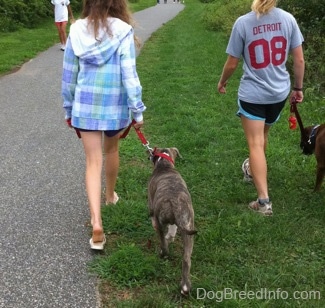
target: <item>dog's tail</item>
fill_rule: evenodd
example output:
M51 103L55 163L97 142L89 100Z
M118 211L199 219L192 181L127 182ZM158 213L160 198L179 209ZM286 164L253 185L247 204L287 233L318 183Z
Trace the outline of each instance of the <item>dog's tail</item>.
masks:
M197 234L197 230L195 230L194 225L194 219L191 217L186 223L183 218L179 218L179 216L176 216L175 218L175 222L179 230L182 234L189 235L193 235ZM184 213L182 214L186 217L187 216L186 213ZM188 214L188 216L191 216L191 214Z
M196 230L185 230L185 233L188 235L195 235L199 232Z
M189 230L184 228L180 228L180 231L186 234L187 235L194 235L198 233L198 231L196 230Z

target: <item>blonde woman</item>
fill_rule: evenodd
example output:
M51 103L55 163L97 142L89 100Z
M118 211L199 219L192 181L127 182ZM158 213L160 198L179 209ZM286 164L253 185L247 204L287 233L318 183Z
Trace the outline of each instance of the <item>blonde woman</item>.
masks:
M273 215L272 204L268 191L267 172L267 163L265 153L267 145L269 129L279 118L288 96L293 97L300 103L303 99L304 58L302 46L303 37L295 19L290 13L276 7L276 0L254 0L251 7L252 11L238 18L233 27L226 51L228 56L217 87L219 92L225 95L227 82L236 69L241 58L243 62L243 72L238 91L238 105L239 109L237 114L240 118L247 142L249 151L249 158L245 160L242 167L244 172L244 179L253 181L257 191L257 200L249 202L249 208L263 215ZM286 65L289 53L293 56L293 69L294 73L292 89L290 94L291 84Z
M67 123L80 131L86 157L86 186L93 230L90 245L91 249L102 250L106 241L101 219L101 176L103 160L102 143L105 155L106 199L106 205L115 205L119 199L118 195L115 191L119 165L119 151L118 144L120 131L129 126L132 117L136 122L135 128L140 128L143 124L143 113L146 108L142 100L142 90L136 69L136 60L134 31L132 27L131 15L128 9L127 0L84 0L83 4L82 19L77 20L70 28L70 33L68 38L63 62L62 93Z

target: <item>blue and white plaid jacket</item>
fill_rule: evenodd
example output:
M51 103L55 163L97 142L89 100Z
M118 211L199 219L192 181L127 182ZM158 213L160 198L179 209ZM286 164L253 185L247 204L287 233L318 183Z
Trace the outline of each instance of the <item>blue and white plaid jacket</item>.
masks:
M66 119L71 118L73 127L91 130L115 130L127 127L131 120L131 116L137 121L143 121L143 112L146 108L142 100L142 88L136 70L134 38L134 33L131 26L117 18L108 18L111 33L109 34L101 28L97 39L94 38L92 33L87 26L87 19L80 19L71 25L64 56L63 65L62 86L63 106L66 112Z

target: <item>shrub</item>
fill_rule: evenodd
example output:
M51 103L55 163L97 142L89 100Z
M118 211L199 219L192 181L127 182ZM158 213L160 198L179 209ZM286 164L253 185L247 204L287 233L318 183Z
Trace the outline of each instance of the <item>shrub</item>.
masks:
M16 30L22 27L29 28L33 28L40 24L45 18L53 18L53 9L50 0L0 0L0 32L11 32ZM71 3L72 9L75 11L80 11L82 4L82 0L72 0Z
M320 65L325 57L325 52L324 48L325 44L325 1L321 2L317 0L304 1L290 0L279 1L279 7L292 13L296 18L304 37L304 52L306 64L305 76L305 80L310 88L319 93L325 93L325 69L324 65Z
M227 0L225 1L217 0L207 6L205 11L203 15L203 19L209 29L223 32L227 35L231 35L230 34L233 24L238 17L246 13L250 10L252 0ZM204 3L205 1L200 0Z

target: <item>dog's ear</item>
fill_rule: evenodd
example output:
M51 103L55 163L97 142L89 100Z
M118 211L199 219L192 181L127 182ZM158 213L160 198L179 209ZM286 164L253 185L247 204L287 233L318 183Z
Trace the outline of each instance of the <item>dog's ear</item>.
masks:
M179 151L176 147L174 147L170 149L175 153L174 156L174 157L178 157L177 156L181 158L182 158L182 157Z

